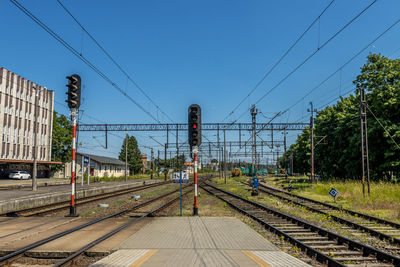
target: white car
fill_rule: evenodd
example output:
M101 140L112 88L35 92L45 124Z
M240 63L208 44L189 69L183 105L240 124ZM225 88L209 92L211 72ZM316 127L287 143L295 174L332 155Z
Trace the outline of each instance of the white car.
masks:
M13 171L9 174L9 178L14 179L30 179L31 177L31 175L25 171Z

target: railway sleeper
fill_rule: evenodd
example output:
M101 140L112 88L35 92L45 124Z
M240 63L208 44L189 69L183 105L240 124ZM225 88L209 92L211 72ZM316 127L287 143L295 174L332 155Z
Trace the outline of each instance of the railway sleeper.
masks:
M310 230L308 229L299 229L297 230L285 230L284 232L288 234L301 233L312 233L316 234L314 232L310 232Z
M347 249L347 246L343 245L332 244L330 245L319 245L313 246L314 249L322 251L331 250L333 249L334 250Z
M324 239L326 240L314 240L306 241L302 242L310 246L319 245L327 245L336 244L336 242L332 240Z
M358 256L363 254L359 251L333 251L335 252L331 252L329 253L333 255L333 257L338 257L342 256L340 257L347 256Z
M369 263L366 265L363 266L370 267L393 267L393 264L377 263ZM346 264L347 267L360 267L360 265L358 264Z
M296 239L303 242L312 241L325 240L329 240L325 237L322 237L318 235L313 235L315 236L302 236L296 237Z
M341 262L348 261L365 262L369 261L374 262L376 262L376 258L374 257L366 257L358 256L360 257L354 256L348 257L332 257L336 260Z

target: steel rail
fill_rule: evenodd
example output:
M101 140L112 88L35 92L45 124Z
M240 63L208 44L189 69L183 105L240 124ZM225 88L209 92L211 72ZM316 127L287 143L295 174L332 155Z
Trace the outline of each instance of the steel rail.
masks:
M375 236L384 241L386 241L392 244L400 245L400 239L394 237L389 235L370 228L351 221L344 219L321 210L307 205L289 198L270 192L262 188L259 188L259 191L268 194L285 201L290 202L305 208L313 212L319 213L321 214L328 215L330 218L339 223L344 224L351 227L355 229L364 231L374 236ZM249 184L244 183L247 185Z
M8 261L15 257L19 256L27 251L42 245L59 238L87 227L97 223L101 222L110 218L115 217L128 212L132 211L141 207L149 204L162 198L177 192L180 190L178 189L171 191L159 196L146 201L136 205L128 209L123 210L107 216L103 217L73 228L57 234L46 238L24 247L18 250L8 254L0 257L0 264L1 262L4 266L4 262ZM185 188L192 185L193 184L188 184Z
M134 219L127 223L123 225L103 236L91 242L90 243L66 258L60 261L53 265L53 267L57 267L62 266L71 261L83 253L90 248L96 245L117 233L129 226L141 220L146 217L148 217L161 210L167 207L173 203L180 199L180 197L176 197L151 211L139 217ZM181 195L185 195L192 191L194 189L190 189Z
M400 224L390 221L373 216L354 211L348 209L342 208L329 204L315 200L301 196L293 194L268 186L261 184L259 185L262 187L264 187L277 192L283 193L287 195L293 196L306 201L312 202L316 204L322 205L335 210L342 211L346 212L354 216L356 216L364 218L368 220L377 222L378 223L385 224L389 225L398 229L400 229Z
M352 240L348 238L332 232L325 229L289 215L253 201L244 198L240 196L217 187L206 182L206 185L227 195L263 210L278 217L283 218L305 228L317 233L322 236L325 236L332 240L336 240L338 244L347 244L350 249L361 249L363 256L374 255L378 261L388 262L393 264L396 266L400 266L400 258L365 244ZM207 189L203 186L200 186L206 191L214 195L236 209L240 210L243 213L259 222L275 233L285 237L292 243L304 250L309 255L315 256L321 262L327 262L329 266L346 266L341 263L321 252L307 245L286 233L280 230L261 219L253 215L220 196Z
M80 204L84 204L99 200L105 199L120 195L126 194L128 193L146 189L164 185L172 182L169 181L165 182L162 182L143 185L138 186L126 189L122 189L117 191L106 193L99 195L90 196L79 198L77 198L77 201L80 201ZM50 212L58 211L69 207L69 201L64 201L41 206L39 207L35 207L16 211L4 213L7 217L19 217L21 213L26 213L32 211L38 210L37 212L27 215L26 217L36 216ZM52 209L42 211L46 209L56 206L60 205L65 205L60 207L56 207Z

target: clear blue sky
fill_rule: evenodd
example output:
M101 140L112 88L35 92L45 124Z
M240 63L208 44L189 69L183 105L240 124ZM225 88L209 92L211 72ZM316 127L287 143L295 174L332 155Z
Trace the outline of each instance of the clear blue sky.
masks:
M221 122L249 92L288 48L328 4L331 0L253 1L182 1L101 1L62 0L62 2L86 28L105 48L174 122L187 122L187 106L193 103L200 104L203 112L203 122ZM61 103L65 102L66 81L65 76L74 73L81 74L84 85L81 122L99 123L91 117L107 123L157 123L148 116L51 37L10 2L5 0L0 2L0 15L2 19L0 50L0 65L14 72L55 91L55 111L68 115L68 110ZM267 121L274 113L285 110L323 80L399 18L400 0L381 0L376 3L289 78L256 105L263 114L257 117L259 121ZM171 122L157 110L90 40L55 0L30 1L22 0L19 2L78 50L132 97L162 122ZM243 114L239 121L250 122L250 113L245 111L318 47L318 43L323 43L372 1L351 0L336 0L319 21L281 63L227 121L233 121ZM400 25L397 25L378 41L317 90L274 122L308 121L307 109L311 100L317 109L353 88L351 82L355 78L368 53L379 53L392 57L400 57ZM83 151L117 157L122 141L120 137L110 136L110 149L103 150L92 135L104 144L104 133L80 134ZM145 133L133 133L142 145L158 145ZM164 132L149 133L164 144L165 140ZM215 133L205 132L209 139L216 140ZM289 141L294 142L296 133L289 132ZM228 134L228 140L237 140L237 134ZM269 141L269 133L263 133L262 138ZM187 139L184 132L180 140Z

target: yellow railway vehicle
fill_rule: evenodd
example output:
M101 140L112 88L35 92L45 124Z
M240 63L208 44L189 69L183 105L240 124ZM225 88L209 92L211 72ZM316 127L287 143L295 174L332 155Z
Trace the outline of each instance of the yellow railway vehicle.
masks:
M232 173L232 177L237 177L242 175L242 172L240 168L233 168Z

